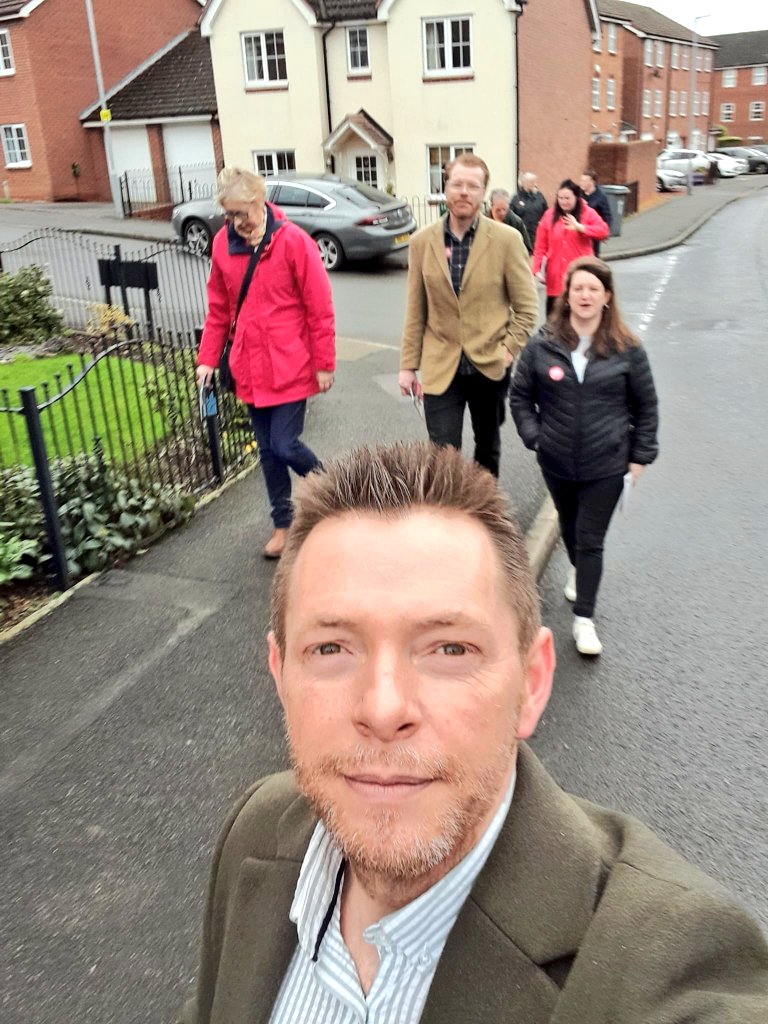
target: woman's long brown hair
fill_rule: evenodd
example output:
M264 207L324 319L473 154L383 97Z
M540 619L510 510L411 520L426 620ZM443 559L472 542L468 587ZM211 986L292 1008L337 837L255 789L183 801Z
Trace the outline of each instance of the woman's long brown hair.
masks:
M550 320L550 325L554 333L561 338L572 350L577 347L579 339L570 322L571 309L568 300L568 295L573 275L581 269L595 276L611 294L608 305L604 308L600 322L592 338L591 347L596 356L605 357L614 353L620 353L640 344L639 339L632 333L623 320L618 305L614 288L612 272L605 262L593 256L585 256L575 260L570 264L565 278L563 292L557 299Z

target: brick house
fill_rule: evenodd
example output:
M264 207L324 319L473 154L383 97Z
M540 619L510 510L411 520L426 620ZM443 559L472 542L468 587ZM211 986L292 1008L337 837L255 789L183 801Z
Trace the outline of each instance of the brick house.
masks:
M113 153L125 212L129 215L150 215L158 218L168 213L172 206L185 200L207 196L214 192L216 173L224 165L209 42L194 29L173 45L143 63L137 71L107 93L107 103L112 115L111 129ZM103 145L98 103L80 117L94 147Z
M765 142L768 138L766 111L768 104L768 30L714 36L713 40L719 47L715 60L715 68L713 98L713 119L730 136L740 137L746 146L751 142Z
M0 177L1 194L12 199L35 200L109 199L110 194L102 147L90 145L88 134L80 125L79 115L97 99L98 92L84 3L71 0L0 0L0 135L2 139L4 164ZM109 0L92 0L106 89L123 79L143 61L196 24L203 0L136 0L119 6Z
M587 165L592 121L590 106L590 68L585 56L598 46L600 37L597 9L593 0L529 0L519 21L518 38L520 123L519 138L521 171L532 171L538 175L540 189L551 204L559 182L568 177L577 179Z
M714 86L714 61L717 45L712 39L701 37L651 8L622 0L597 0L604 45L593 66L592 93L593 121L596 127L596 138L619 141L639 140L656 142L660 148L674 145L707 150L712 120L712 97ZM613 98L613 109L609 109L608 96ZM615 52L610 52L609 43L615 45Z

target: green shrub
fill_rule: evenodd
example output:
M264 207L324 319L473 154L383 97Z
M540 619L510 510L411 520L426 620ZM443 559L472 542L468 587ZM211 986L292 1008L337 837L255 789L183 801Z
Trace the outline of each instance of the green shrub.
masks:
M188 521L194 509L194 497L178 487L154 482L143 482L109 463L98 447L93 454L76 456L54 462L50 468L70 575L75 579L126 559L164 530ZM37 546L36 568L43 569L50 558L43 516L37 497L37 482L33 471L26 466L0 472L0 518L13 524L13 531L21 539L35 542Z
M64 329L62 316L51 304L49 300L52 290L51 284L38 265L20 268L15 274L0 273L0 345L22 345L39 343L47 340L52 336L62 333Z
M0 522L0 586L15 580L26 579L33 575L35 565L40 554L39 545L36 541L24 539L13 532L13 523Z

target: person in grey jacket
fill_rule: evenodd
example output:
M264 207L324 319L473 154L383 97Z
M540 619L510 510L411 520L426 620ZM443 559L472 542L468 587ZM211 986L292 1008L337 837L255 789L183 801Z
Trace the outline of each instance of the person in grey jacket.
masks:
M489 210L488 217L513 228L521 235L529 256L533 254L533 244L523 221L518 215L513 212L510 206L511 196L505 189L494 189L489 195Z
M522 219L532 242L534 242L539 222L549 205L537 186L537 176L531 172L525 172L519 177L517 193L512 197L510 205L513 212Z
M547 486L558 512L561 534L573 567L565 586L565 597L574 602L573 636L580 654L598 655L603 649L592 620L602 571L604 539L615 507L625 487L634 486L644 470L657 457L658 402L646 352L624 323L616 303L610 267L594 256L572 261L551 319L529 342L520 357L510 391L511 410L521 439L537 456Z
M604 191L599 187L597 173L593 170L586 170L582 175L579 183L585 200L590 207L600 216L611 230L613 226L611 210L608 199ZM600 241L593 240L595 256L600 256Z

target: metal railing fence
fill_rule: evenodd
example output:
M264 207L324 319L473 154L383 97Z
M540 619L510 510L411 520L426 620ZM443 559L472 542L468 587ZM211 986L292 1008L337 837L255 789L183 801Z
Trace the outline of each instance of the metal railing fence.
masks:
M40 517L44 522L56 583L64 590L70 583L60 521L67 515L67 495L56 491L67 474L61 470L74 460L92 458L94 452L129 476L139 489L151 493L154 484L167 485L197 495L236 472L255 450L246 411L229 393L217 393L202 415L195 380L195 347L193 338L159 332L154 337L104 337L93 340L67 362L63 372L54 372L51 380L20 388L17 398L6 389L0 389L0 472L31 464L37 477Z
M167 168L167 177L159 181L151 168L126 169L119 177L121 199L124 216L131 217L162 206L173 205L193 200L213 197L216 190L216 167L212 164L200 164L196 165L177 165Z
M148 245L126 239L121 245L114 245L91 236L49 227L0 245L0 272L14 273L22 267L33 265L40 266L53 285L52 303L62 312L67 327L77 330L84 330L92 316L92 305L103 303L120 306L141 330L151 332L155 329L176 332L191 332L205 320L207 305L206 285L210 267L209 259L192 253L176 242L160 242ZM104 264L109 265L109 284L102 283ZM155 286L149 292L142 287L150 275ZM140 264L138 268L125 269L127 264Z

